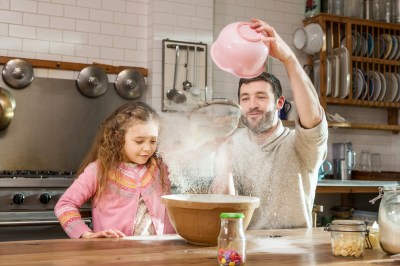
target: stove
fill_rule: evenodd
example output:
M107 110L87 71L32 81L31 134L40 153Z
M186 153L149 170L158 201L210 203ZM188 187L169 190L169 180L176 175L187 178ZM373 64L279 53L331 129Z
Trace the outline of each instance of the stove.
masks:
M35 239L62 238L66 237L54 213L54 206L65 191L73 182L76 176L76 172L70 171L30 170L2 170L0 173L0 241ZM81 214L86 223L90 223L91 209L90 203L86 203L81 209ZM20 233L15 234L15 230L19 232L24 229L21 227L25 227L26 232L23 238L19 239L15 239L16 235L20 235ZM52 230L58 232L49 234ZM44 231L38 234L38 230ZM32 232L34 236L29 236Z

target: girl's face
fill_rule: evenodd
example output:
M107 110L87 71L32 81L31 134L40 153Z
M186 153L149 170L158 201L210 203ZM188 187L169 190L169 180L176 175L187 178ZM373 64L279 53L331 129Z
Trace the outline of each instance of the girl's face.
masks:
M125 157L126 162L130 162L138 164L145 164L148 160L154 153L156 150L159 131L159 126L157 122L153 121L143 122L137 123L127 128L125 135L125 141L124 145L123 150Z

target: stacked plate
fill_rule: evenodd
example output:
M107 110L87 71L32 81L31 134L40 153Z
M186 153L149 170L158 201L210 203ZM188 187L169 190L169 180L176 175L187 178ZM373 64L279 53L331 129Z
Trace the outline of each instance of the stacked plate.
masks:
M353 85L352 89L353 95L353 99L358 100L374 101L395 102L400 102L400 73L388 72L383 73L378 71L373 71L371 70L364 73L361 69L357 68L353 69L352 77Z
M373 51L374 57L383 59L388 60L399 60L400 58L400 51L399 47L400 41L400 36L396 35L386 34L381 34L380 36L376 37L375 36L374 43L374 53Z
M328 97L339 98L339 97L343 99L348 97L350 93L350 80L351 76L350 69L350 54L346 47L341 47L333 50L333 53L327 57L326 71L327 79L327 85L326 92ZM314 83L317 91L319 92L319 67L320 63L319 60L314 60Z
M371 33L367 32L359 32L353 29L351 36L351 54L355 56L369 57L373 57L388 60L400 60L400 36L386 33L379 35L373 37ZM342 37L341 42L341 46L346 47L346 43L347 41L346 37Z

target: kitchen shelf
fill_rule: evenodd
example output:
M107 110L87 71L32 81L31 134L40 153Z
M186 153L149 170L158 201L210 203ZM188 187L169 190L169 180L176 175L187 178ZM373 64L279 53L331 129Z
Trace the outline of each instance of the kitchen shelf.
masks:
M140 72L143 76L148 77L148 69L140 67L126 66L115 66L104 64L93 62L93 64L87 64L71 62L56 61L24 58L19 57L17 58L22 59L30 63L34 67L39 68L54 69L65 70L80 71L85 68L92 65L97 66L102 68L109 74L118 74L122 71L126 69L134 69ZM16 58L14 57L0 56L0 65L4 65L9 61Z
M380 37L386 35L394 36L392 35L400 36L400 24L390 23L335 15L322 13L322 14L308 18L303 21L304 25L315 23L319 24L325 34L321 51L317 55L308 57L308 64L313 65L315 60L319 59L319 84L315 84L319 89L321 106L326 110L328 105L336 105L386 109L388 114L388 119L387 124L355 123L329 123L329 127L342 128L349 128L371 130L382 130L391 131L397 135L400 131L398 112L400 106L400 102L395 101L389 102L384 99L380 100L372 100L373 92L370 88L369 83L371 79L367 79L367 93L363 100L358 99L357 95L353 95L353 86L358 79L353 79L353 69L360 69L364 75L369 71L373 71L382 73L391 72L400 73L400 60L395 60L397 56L387 56L386 50L380 49L381 43ZM349 85L347 90L340 86L339 91L348 91L348 95L345 98L333 97L327 93L327 59L333 59L335 49L342 47L343 44L350 53L348 67L349 71L341 74L342 77L349 79ZM373 48L371 55L368 50L364 55L362 44L359 48L360 39L364 40L365 38L356 36L364 34L366 36L371 35L374 45L378 48L376 52ZM382 51L386 56L381 56ZM339 84L342 84L341 79L339 79ZM331 87L331 91L333 91L333 84Z

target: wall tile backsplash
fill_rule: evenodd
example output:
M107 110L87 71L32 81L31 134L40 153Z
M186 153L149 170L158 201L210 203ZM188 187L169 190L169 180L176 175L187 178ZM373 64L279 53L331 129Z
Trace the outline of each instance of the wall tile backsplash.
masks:
M4 56L64 61L68 62L87 63L97 62L107 64L143 67L150 69L147 81L149 87L145 100L156 109L161 110L162 92L161 44L163 39L206 43L209 49L223 27L230 23L238 21L247 21L252 17L258 17L265 20L273 26L293 49L302 64L306 64L306 54L293 48L293 32L301 26L304 15L304 0L205 0L201 1L189 0L0 0L0 55ZM381 153L382 167L384 171L400 171L400 153L396 149L400 144L399 135L394 135L390 132L336 129L330 129L329 148L333 142L352 141L356 151L367 150ZM208 55L207 60L209 90L213 90L213 97L229 98L236 101L238 78L219 70ZM386 123L386 113L376 109L361 111L336 107L332 111L344 114L352 121L362 118L367 113L376 123ZM272 60L272 72L280 79L287 99L292 98L286 71L280 62ZM77 73L67 71L35 69L35 75L43 77L56 77L75 80ZM331 151L328 151L328 160L331 160ZM115 77L110 75L109 79L112 83Z

